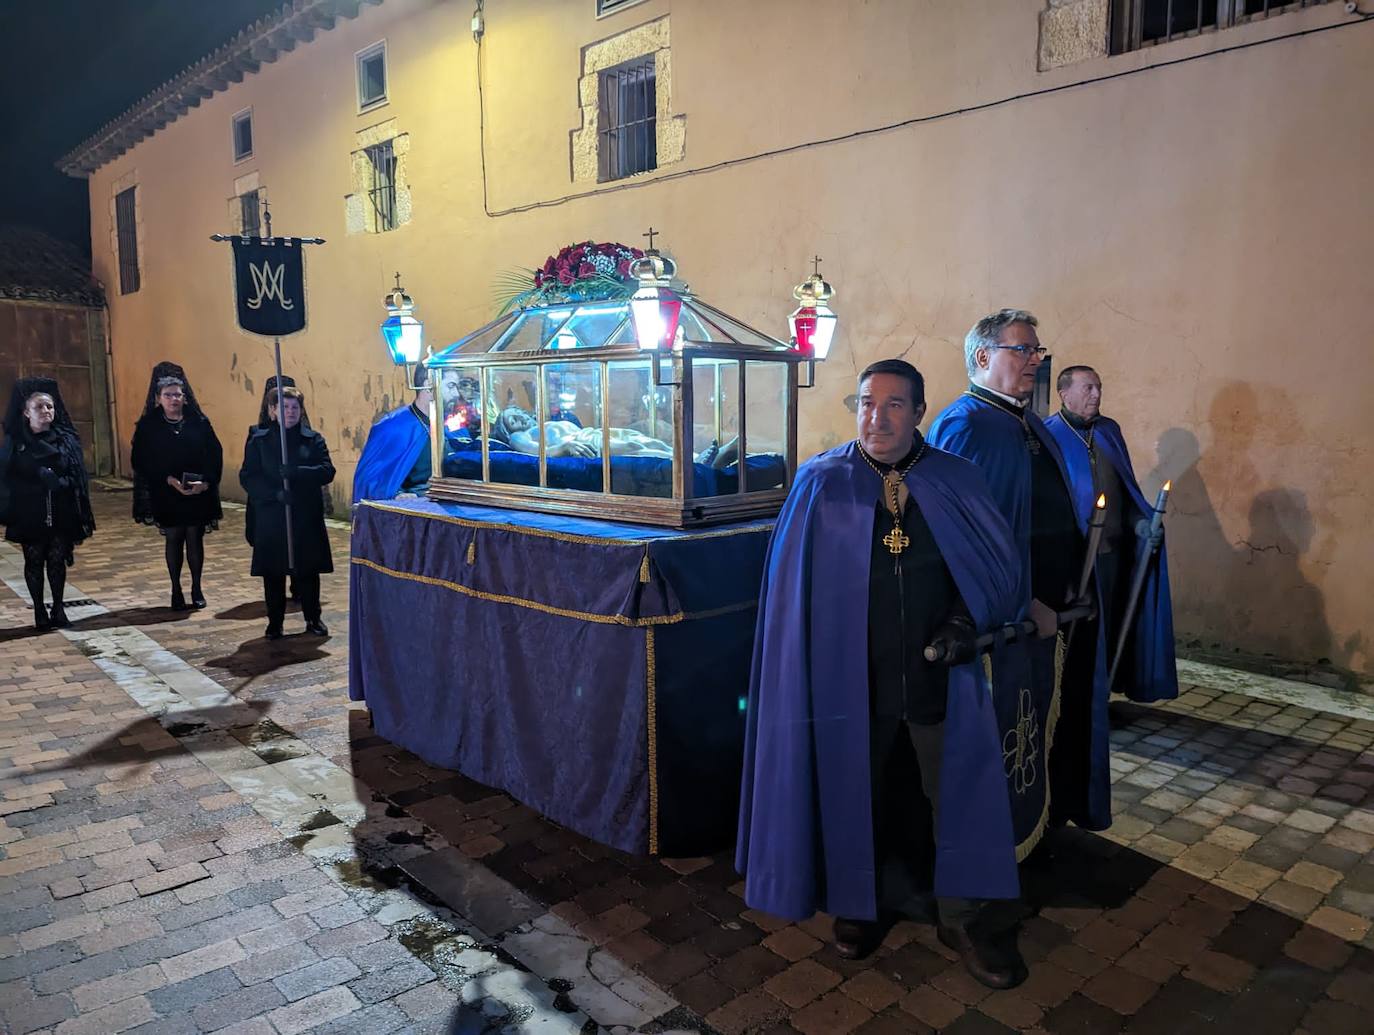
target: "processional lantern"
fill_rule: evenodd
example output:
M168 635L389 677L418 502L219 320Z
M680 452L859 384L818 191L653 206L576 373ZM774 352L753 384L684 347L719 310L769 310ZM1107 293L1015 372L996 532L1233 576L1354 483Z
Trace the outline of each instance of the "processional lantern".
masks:
M800 305L788 316L791 346L808 361L809 383L801 387L809 387L814 384L814 362L826 360L832 344L838 320L828 303L835 293L833 287L819 275L820 256L814 256L814 272L793 290L793 295Z
M396 286L384 298L384 305L388 314L380 329L391 358L396 365L412 368L419 364L423 350L423 323L414 317L414 300L402 289L399 271L395 274Z
M630 302L636 337L641 351L668 352L675 346L683 299L670 285L676 273L676 263L653 247L653 238L657 232L651 227L647 235L651 244L644 255L631 262L630 271L639 284Z

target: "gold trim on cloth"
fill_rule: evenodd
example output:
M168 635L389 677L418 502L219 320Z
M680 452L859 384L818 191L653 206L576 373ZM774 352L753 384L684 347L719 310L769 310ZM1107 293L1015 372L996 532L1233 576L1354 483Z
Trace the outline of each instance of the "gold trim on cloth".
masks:
M666 615L652 616L636 619L621 615L608 615L558 607L529 599L477 590L452 581L389 568L368 559L353 557L350 562L391 577L447 589L472 598L523 607L545 613L601 624L640 627L674 624L685 621L708 619L757 608L757 599L744 601L700 612L679 611Z
M1050 810L1051 786L1049 776L1049 759L1061 706L1061 687L1066 648L1063 633L1056 633L1054 663L1054 683L1050 706L1047 713L1044 739L1045 797L1041 815L1033 831L1016 846L1016 860L1018 864L1024 861L1040 842L1048 825ZM993 683L993 674L991 654L984 654L983 659L984 672L991 690Z
M658 825L659 817L657 755L656 676L656 660L655 629L651 626L645 629L646 677L646 729L649 809L648 850L651 855L659 854L659 836Z
M463 527L507 532L585 545L645 548L649 542L674 540L680 538L694 539L717 538L767 531L773 529L773 522L758 523L739 528L697 532L682 536L663 536L652 539L622 539L587 536L541 529L528 528L510 524L471 520L450 515L428 513L375 501L362 501L359 505L402 515L453 524Z

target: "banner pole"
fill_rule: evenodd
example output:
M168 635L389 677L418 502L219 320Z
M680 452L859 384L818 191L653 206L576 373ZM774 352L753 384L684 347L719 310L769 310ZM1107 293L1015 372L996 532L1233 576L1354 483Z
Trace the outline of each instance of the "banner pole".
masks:
M279 429L282 482L282 487L285 493L285 519L288 572L294 575L294 540L292 518L292 506L290 500L290 484L287 476L288 450L284 414L283 374L282 370L280 337L274 337L277 403L277 421Z

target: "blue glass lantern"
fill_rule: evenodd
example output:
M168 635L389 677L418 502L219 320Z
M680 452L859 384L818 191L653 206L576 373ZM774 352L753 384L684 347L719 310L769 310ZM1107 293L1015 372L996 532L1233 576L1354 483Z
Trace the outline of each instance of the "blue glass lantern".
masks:
M413 366L419 362L423 351L423 324L413 316L414 302L400 285L400 273L396 273L396 287L383 299L388 316L381 326L381 332L393 362L397 365Z

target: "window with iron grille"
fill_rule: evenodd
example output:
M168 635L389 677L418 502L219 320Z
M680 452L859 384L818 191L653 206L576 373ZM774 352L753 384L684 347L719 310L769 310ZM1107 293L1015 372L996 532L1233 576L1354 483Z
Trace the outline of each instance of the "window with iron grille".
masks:
M366 148L365 153L371 166L371 183L368 193L374 233L393 230L398 226L396 198L396 158L392 141L388 140Z
M382 41L367 48L356 55L359 109L364 110L382 104L387 97L386 44Z
M1169 0L1113 0L1111 23L1111 53L1118 54L1165 42L1325 3L1330 0Z
M258 236L261 232L260 206L258 191L255 190L239 195L241 231L242 236Z
M232 121L233 154L236 162L252 156L253 152L253 142L252 113L250 109L234 115Z
M600 131L599 148L599 179L603 181L619 179L655 169L657 164L655 56L649 55L600 72L599 77Z
M136 187L131 187L115 195L116 228L121 295L137 292L141 286L138 256L136 215Z

